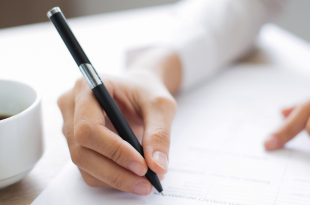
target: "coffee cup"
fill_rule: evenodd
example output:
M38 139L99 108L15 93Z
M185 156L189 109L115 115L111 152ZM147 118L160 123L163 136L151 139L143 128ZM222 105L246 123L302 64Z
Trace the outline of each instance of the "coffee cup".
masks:
M26 84L19 82L7 80L0 80L0 189L4 188L19 181L27 175L39 160L43 153L43 132L41 106L41 97L37 91L32 87Z

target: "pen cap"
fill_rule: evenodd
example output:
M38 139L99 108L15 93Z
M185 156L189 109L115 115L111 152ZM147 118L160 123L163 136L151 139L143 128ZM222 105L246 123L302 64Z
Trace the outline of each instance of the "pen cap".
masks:
M91 64L89 60L71 30L68 25L65 17L61 11L59 7L55 7L47 13L47 15L50 19L54 25L63 40L70 52L78 66L85 63Z

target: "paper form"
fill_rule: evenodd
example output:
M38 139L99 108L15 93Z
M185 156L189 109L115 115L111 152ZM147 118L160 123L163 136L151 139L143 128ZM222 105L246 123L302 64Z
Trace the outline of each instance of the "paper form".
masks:
M162 183L166 197L154 192L148 196L140 196L115 190L88 187L84 182L78 170L73 164L69 164L48 188L34 201L32 205L57 204L75 205L84 204L92 205L111 204L150 204L154 205L169 204L204 204L249 205L285 205L289 204L310 205L310 140L306 133L302 133L288 144L285 149L274 152L266 152L263 147L263 140L282 123L283 119L280 113L281 109L310 99L310 78L275 68L243 65L224 72L216 78L199 87L177 97L178 105L178 111L172 129L172 139L169 162L169 171Z

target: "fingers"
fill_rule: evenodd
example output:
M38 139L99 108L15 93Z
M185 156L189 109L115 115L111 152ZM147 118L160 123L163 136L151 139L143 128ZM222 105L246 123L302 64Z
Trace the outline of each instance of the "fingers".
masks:
M74 91L75 110L74 119L74 124L77 125L82 122L84 121L88 121L94 124L106 125L105 124L104 115L103 111L91 90L87 85L85 80L82 79L77 81ZM76 129L79 126L75 126Z
M141 155L128 143L122 139L117 135L113 132L109 130L105 127L101 125L95 125L87 121L80 122L79 127L75 129L75 138L78 143L84 147L91 149L103 155L112 160L121 166L125 168L130 170L136 174L140 176L144 176L147 171L147 166L145 161Z
M147 165L145 161L141 155L128 143L121 138L116 134L110 130L105 127L105 122L103 112L101 107L92 92L88 87L83 87L77 92L76 97L75 104L74 135L77 142L82 146L90 149L95 151L112 160L121 166L125 168L130 170L136 174L140 176L144 176L147 171Z
M282 114L285 118L289 116L289 115L293 110L295 107L293 107L291 108L283 109L282 112Z
M166 97L158 97L149 102L144 106L142 106L142 112L144 123L144 136L142 141L143 145L145 158L150 169L157 173L162 175L166 173L168 169L168 158L170 143L170 134L172 121L175 114L176 108L176 102L172 97L168 96Z
M265 146L266 150L270 150L269 151L278 149L284 146L284 144L293 138L301 131L304 129L308 121L310 114L310 104L309 102L299 106L298 106L292 110L291 111L289 110L285 111L285 115L286 114L290 111L290 114L287 117L283 125L265 141Z
M145 159L130 145L119 137L113 130L108 129L105 119L103 111L85 80L78 80L74 89L60 97L58 103L63 115L64 121L64 133L68 141L72 161L79 167L84 180L90 186L109 187L142 195L146 195L150 193L152 189L152 185L144 176L147 170L148 166L159 175L161 180L168 169L168 158L170 142L170 131L171 125L176 109L176 104L173 98L167 90L160 86L149 87L139 90L140 86L126 87L124 90L120 89L114 89L115 85L110 82L107 86L109 91L122 106L130 118L133 125L136 125L136 133L143 133L143 143ZM131 90L129 97L124 97L128 90L127 89ZM147 85L151 85L148 80ZM154 82L158 83L156 78ZM140 97L140 101L136 99Z
M81 174L83 178L83 179L88 186L93 187L100 187L112 189L113 187L101 181L88 173L83 170L84 169L79 168ZM164 179L164 175L158 175L159 180L162 181Z
M152 186L148 180L144 177L138 176L126 169L118 165L111 160L101 155L96 152L81 146L75 144L70 150L72 161L81 169L87 173L82 172L83 178L88 185L92 186L96 186L111 187L127 192L129 192L141 195L147 195L152 191ZM94 178L98 179L99 181L95 180ZM105 184L110 185L107 186Z

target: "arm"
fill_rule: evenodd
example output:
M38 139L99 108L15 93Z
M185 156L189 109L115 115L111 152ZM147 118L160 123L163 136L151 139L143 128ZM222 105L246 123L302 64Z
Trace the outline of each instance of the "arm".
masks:
M174 33L168 41L163 43L164 47L156 48L151 48L144 52L134 60L136 61L128 67L136 69L136 67L153 71L165 78L170 80L168 90L171 87L172 94L181 88L186 89L210 77L222 68L245 55L252 47L256 37L262 25L269 21L275 15L281 10L283 0L218 0L214 1L210 0L184 0L174 6L173 10L176 18L179 23L178 29Z
M58 102L64 121L63 132L67 140L72 160L79 168L84 180L88 185L96 187L108 187L143 195L149 194L153 188L144 176L148 167L161 176L168 171L171 124L176 110L176 103L171 94L179 90L181 86L186 88L209 76L222 66L239 57L245 52L253 40L259 28L265 21L263 11L269 11L264 5L262 0L218 0L214 1L208 0L184 1L194 8L194 15L183 13L183 7L178 4L177 9L188 21L182 26L174 39L164 48L153 48L142 54L130 65L130 70L122 76L115 77L109 76L102 76L103 82L114 99L137 137L141 140L144 151L145 159L135 150L117 135L110 122L106 117L86 82L82 79L78 80L74 88L61 96ZM232 36L228 33L237 30L242 27L242 32ZM239 16L239 7L243 7L246 15ZM212 15L216 15L218 19L215 22ZM258 20L254 28L250 26ZM222 2L214 5L210 2ZM194 30L187 30L189 25ZM260 5L258 10L253 7ZM247 32L248 28L252 32ZM221 22L218 26L217 21Z
M283 0L191 0L185 0L175 6L176 19L179 19L180 25L178 29L167 44L168 47L175 51L181 62L182 68L182 73L181 88L186 89L210 77L220 69L245 55L252 47L256 37L262 25L269 21L281 8Z

